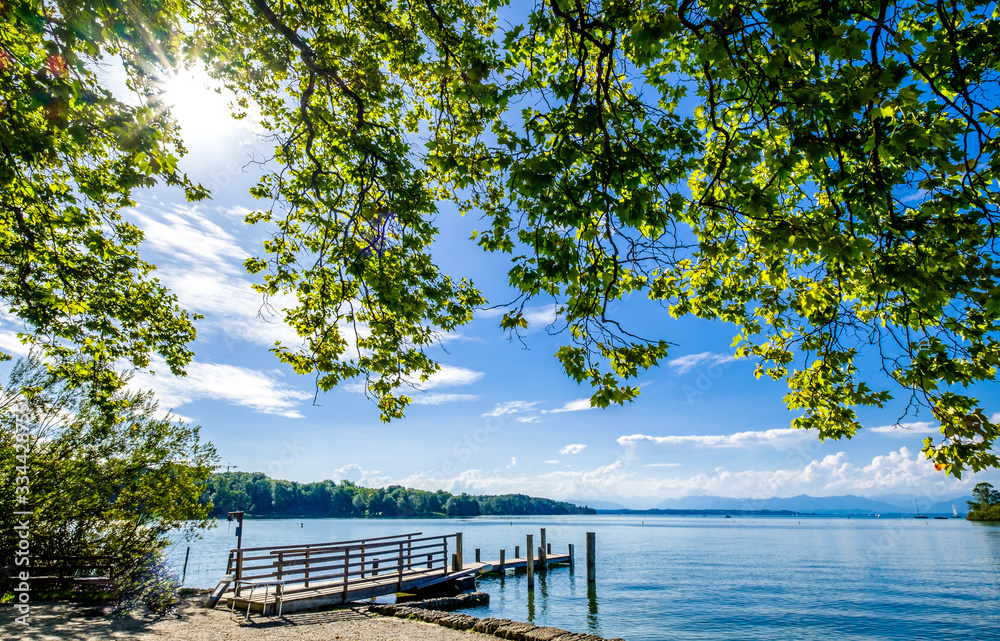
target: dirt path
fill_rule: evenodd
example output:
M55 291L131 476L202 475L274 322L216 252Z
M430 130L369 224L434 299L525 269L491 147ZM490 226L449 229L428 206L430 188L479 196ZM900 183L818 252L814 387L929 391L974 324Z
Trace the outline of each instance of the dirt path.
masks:
M14 623L16 612L11 604L0 605L0 636L5 641L103 641L110 639L201 641L326 641L340 639L347 641L484 641L495 637L467 631L459 631L432 624L375 615L361 608L316 612L290 613L279 618L252 616L248 624L241 615L231 613L221 605L213 611L198 607L204 596L184 597L176 615L161 616L138 612L131 618L120 620L108 619L101 608L61 602L31 605L29 627Z

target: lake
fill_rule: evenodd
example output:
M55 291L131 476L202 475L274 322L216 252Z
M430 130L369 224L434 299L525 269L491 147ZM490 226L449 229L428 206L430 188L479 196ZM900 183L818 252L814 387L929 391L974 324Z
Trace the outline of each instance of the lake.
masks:
M973 523L958 519L807 517L753 517L599 516L484 518L426 520L316 519L245 520L243 547L324 542L418 532L428 535L464 532L464 559L473 560L475 548L481 548L483 561L497 560L501 547L512 557L515 544L525 548L525 534L534 534L536 547L543 526L554 553L565 553L568 542L576 545L576 572L564 566L537 577L534 593L528 592L524 573L479 581L479 589L491 594L491 606L468 612L476 616L494 616L633 641L752 639L1000 639L1000 524ZM222 521L199 541L178 541L169 549L170 566L180 572L188 545L191 549L185 587L210 588L224 575L228 549L235 547L235 524ZM587 586L585 569L585 532L597 533L597 583Z

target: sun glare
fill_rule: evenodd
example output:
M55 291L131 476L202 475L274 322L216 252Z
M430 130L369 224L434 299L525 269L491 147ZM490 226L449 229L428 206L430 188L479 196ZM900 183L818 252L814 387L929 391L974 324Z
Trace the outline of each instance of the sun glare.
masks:
M229 103L233 98L232 94L224 90L218 92L212 88L218 85L200 68L175 70L163 85L164 92L162 98L179 124L186 144L189 148L230 134L241 124L230 115Z

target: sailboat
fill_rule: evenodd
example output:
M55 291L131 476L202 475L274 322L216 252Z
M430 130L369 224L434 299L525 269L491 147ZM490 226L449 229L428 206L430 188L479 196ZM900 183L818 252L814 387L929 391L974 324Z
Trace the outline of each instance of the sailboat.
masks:
M952 518L961 518L957 512L956 508L955 507L953 503L952 505L952 509L953 513Z
M919 508L915 497L914 499L915 507L917 510L917 514L915 514L914 518L919 519L926 519L929 518L925 515L919 513Z

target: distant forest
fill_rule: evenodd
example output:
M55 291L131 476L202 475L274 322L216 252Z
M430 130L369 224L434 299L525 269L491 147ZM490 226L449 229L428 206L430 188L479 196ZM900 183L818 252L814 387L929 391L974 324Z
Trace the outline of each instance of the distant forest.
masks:
M361 487L345 480L338 483L331 480L304 484L291 481L272 479L262 473L224 472L211 475L202 500L213 502L211 516L224 517L231 511L243 511L249 515L269 517L457 517L487 515L550 515L595 514L595 510L557 501L518 494L477 496L468 494L454 495L442 490L432 492L402 487L397 485L376 489Z

